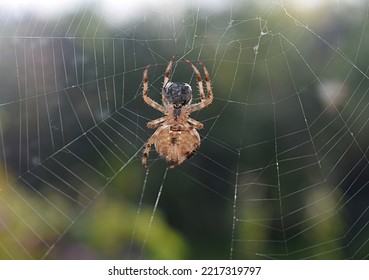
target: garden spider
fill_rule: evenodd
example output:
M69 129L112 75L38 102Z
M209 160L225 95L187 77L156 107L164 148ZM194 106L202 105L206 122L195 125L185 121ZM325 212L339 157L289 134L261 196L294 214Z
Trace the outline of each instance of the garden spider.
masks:
M196 129L203 129L203 124L196 120L189 117L190 113L197 111L211 104L213 100L213 95L209 73L203 62L199 62L203 69L205 75L206 89L209 96L205 97L201 73L190 61L185 58L182 59L191 66L197 77L198 88L201 101L199 103L191 104L192 98L192 91L191 86L187 83L183 83L169 82L169 78L173 61L176 55L174 55L169 62L165 71L164 80L162 91L162 106L148 96L148 70L151 65L147 65L143 73L143 98L146 103L155 109L163 113L165 116L146 123L148 128L158 128L148 140L143 151L142 163L147 169L147 160L151 146L154 144L155 148L159 155L167 161L173 163L168 168L173 168L179 165L192 156L198 149L200 145L200 137Z

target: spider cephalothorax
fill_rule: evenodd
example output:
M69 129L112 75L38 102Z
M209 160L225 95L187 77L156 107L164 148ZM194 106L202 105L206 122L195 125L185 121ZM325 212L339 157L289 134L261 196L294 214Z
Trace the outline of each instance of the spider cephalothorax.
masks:
M192 98L192 90L190 85L186 83L169 82L170 71L173 63L174 55L169 62L164 75L164 86L162 90L162 106L147 96L148 90L148 74L149 65L145 68L143 76L143 97L145 102L152 107L165 114L165 116L147 123L148 128L158 128L149 139L144 150L142 160L143 165L147 168L147 159L151 147L154 143L157 153L167 161L172 163L171 168L177 166L190 157L197 151L200 145L200 137L196 129L203 129L203 124L189 117L190 113L197 111L211 104L213 99L213 94L209 74L207 69L203 63L199 62L203 69L205 76L206 87L208 94L207 98L205 97L201 75L198 69L188 60L183 58L193 69L197 77L199 92L201 101L199 103L191 104Z
M182 106L184 106L191 103L192 97L192 90L190 85L186 83L178 83L168 82L164 88L164 90L163 94L165 98L169 103L169 105L172 105L174 109L174 116L177 117L180 115Z

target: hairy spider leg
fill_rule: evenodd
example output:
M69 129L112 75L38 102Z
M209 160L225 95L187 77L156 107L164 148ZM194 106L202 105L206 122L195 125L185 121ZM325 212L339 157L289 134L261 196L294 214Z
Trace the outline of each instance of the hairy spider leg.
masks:
M185 58L182 59L187 62L192 68L195 73L196 73L198 81L199 92L201 100L201 102L191 105L189 112L191 113L192 112L197 111L211 104L213 100L213 94L211 86L210 77L209 73L207 69L203 63L199 61L198 63L201 65L205 74L206 89L207 89L208 96L206 99L204 92L201 73L200 72L194 64Z
M205 65L200 61L198 61L198 62L202 67L205 74L205 79L206 85L208 96L208 100L211 100L209 104L212 102L213 98L213 93L210 80L210 76L208 71Z
M159 126L164 122L166 121L167 117L168 116L164 116L164 117L159 118L151 121L147 123L147 127L150 128L155 128Z
M144 71L143 76L143 82L142 80L143 86L143 98L146 103L150 106L159 111L163 113L165 113L165 109L164 107L153 100L147 95L148 93L148 70L150 66L151 65L147 65Z
M190 123L193 128L198 129L202 129L204 125L200 122L196 120L189 117L188 116L187 122Z
M169 82L169 78L171 73L171 70L174 58L178 55L174 54L170 60L168 64L164 75L164 79L162 91L162 102L163 104L168 105L169 104L168 100L164 97L164 93L166 84Z
M199 71L194 64L187 59L185 58L182 59L189 64L191 66L197 77L197 80L199 91L200 96L201 100L204 100L205 98L203 86L201 73Z
M148 158L151 146L155 143L158 136L161 132L163 130L167 128L165 127L161 127L157 129L148 140L145 146L145 148L143 152L142 160L142 164L143 164L146 169L147 167L147 158Z

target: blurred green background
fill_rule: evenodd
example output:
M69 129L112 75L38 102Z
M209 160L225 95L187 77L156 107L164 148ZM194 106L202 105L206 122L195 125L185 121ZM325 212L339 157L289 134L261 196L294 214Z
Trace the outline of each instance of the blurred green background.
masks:
M0 37L0 259L337 259L367 259L369 255L368 129L368 3L364 1L260 1L209 1L200 2L140 1L71 1L56 8L37 1L32 5L1 5ZM142 147L154 131L146 128L146 122L162 116L142 100L142 74L146 64L151 64L149 75L149 95L159 102L165 68L174 53L178 55L173 67L173 81L189 82L194 90L194 103L199 101L194 74L181 57L204 62L210 72L215 99L212 105L191 116L204 124L201 148L195 156L174 170L167 170L167 164L151 149L148 171L141 164Z

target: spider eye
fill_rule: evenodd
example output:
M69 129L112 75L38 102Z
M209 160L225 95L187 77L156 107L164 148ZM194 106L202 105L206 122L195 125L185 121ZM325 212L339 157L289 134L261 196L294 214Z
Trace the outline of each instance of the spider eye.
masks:
M192 90L190 85L186 83L174 83L170 82L165 86L164 91L164 95L165 97L169 102L178 106L182 106L187 104L191 101L192 97Z

